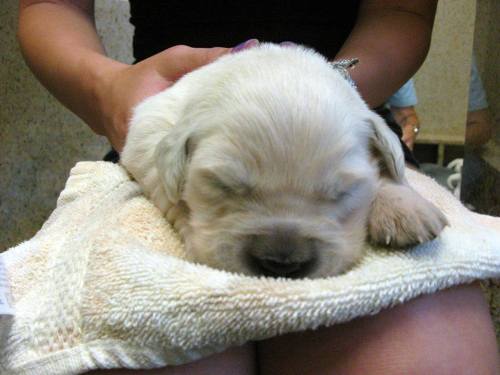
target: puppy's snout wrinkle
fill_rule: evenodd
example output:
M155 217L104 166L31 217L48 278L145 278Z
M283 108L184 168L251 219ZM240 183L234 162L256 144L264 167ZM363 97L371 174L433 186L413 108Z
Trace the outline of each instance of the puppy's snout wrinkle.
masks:
M247 243L247 252L252 266L257 273L267 276L295 278L305 277L312 270L317 258L316 240L301 236L293 230L281 229L276 229L267 234L261 234L251 235Z

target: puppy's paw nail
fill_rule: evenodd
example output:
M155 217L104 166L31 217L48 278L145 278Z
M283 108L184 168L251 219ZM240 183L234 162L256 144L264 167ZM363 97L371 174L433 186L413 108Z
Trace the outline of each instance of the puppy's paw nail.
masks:
M386 245L389 245L390 243L390 235L387 235L386 238L385 242L386 240Z
M424 239L420 236L417 237L419 243L421 244L424 243Z

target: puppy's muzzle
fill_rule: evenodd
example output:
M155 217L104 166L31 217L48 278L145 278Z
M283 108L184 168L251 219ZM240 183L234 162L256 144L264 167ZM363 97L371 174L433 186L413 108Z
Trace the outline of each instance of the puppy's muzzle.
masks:
M246 242L245 251L249 259L249 262L254 271L258 274L275 277L282 277L295 278L306 277L313 269L317 260L317 241L312 238L302 236L293 228L273 228L266 233L250 235Z

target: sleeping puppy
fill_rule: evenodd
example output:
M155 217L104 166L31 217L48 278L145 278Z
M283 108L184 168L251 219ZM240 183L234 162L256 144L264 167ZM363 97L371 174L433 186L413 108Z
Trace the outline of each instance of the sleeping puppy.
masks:
M264 44L258 47L226 56L185 76L169 89L144 101L135 108L121 162L138 182L146 194L180 233L190 260L220 269L252 275L317 278L339 274L349 268L360 257L366 237L373 243L403 248L433 239L446 226L446 219L439 210L410 187L404 177L404 161L400 143L381 118L370 110L347 80L320 55L310 49Z

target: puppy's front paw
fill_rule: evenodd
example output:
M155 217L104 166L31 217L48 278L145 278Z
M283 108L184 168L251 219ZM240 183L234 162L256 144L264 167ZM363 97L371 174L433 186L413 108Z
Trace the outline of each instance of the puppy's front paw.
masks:
M418 193L408 186L389 182L383 182L380 187L373 203L368 223L368 231L371 243L400 248L408 247L434 239L443 229L448 224L447 220L440 210L433 204L422 197Z

